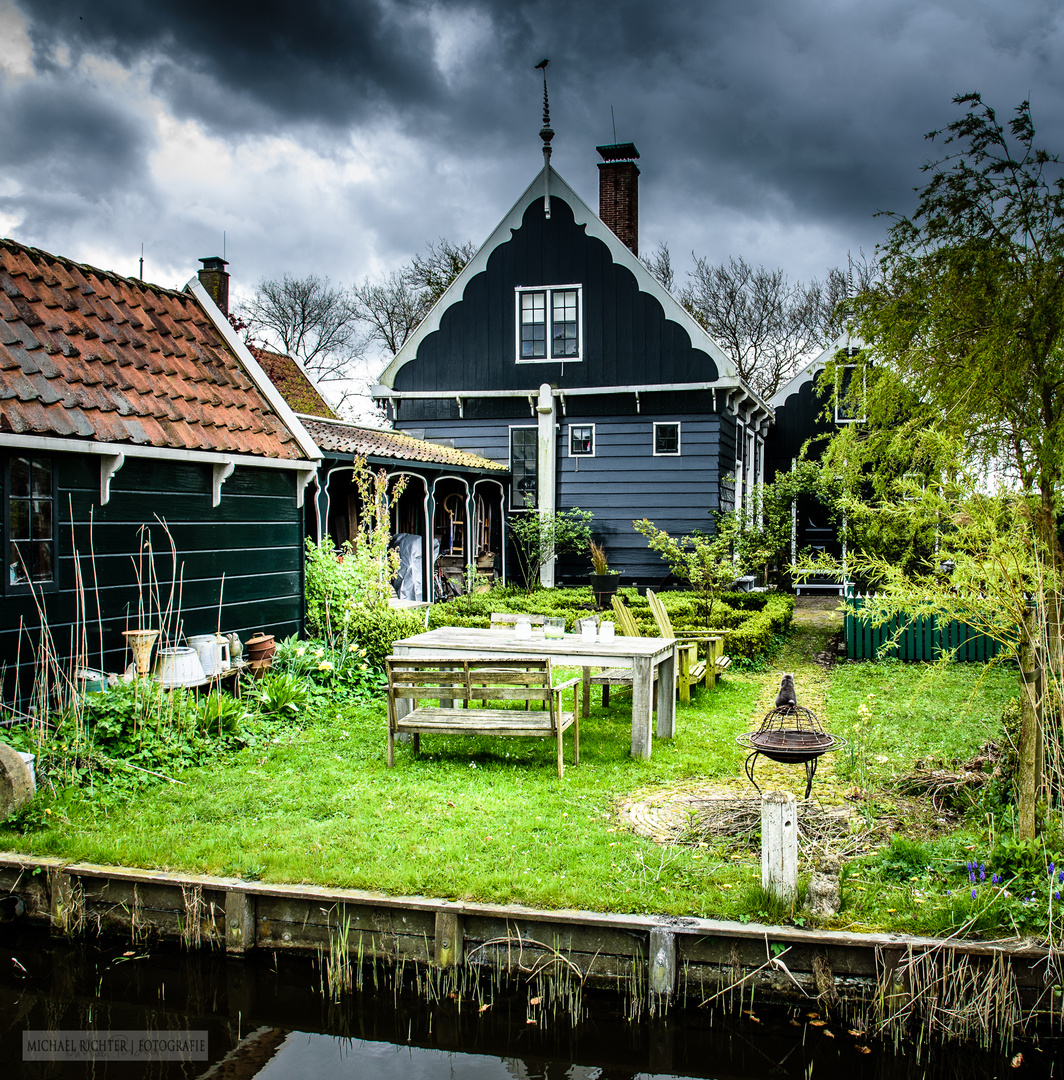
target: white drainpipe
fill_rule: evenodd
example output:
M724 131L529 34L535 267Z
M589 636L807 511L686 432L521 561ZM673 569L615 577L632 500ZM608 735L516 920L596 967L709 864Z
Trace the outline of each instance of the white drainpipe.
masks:
M550 385L545 383L540 386L536 409L538 425L538 509L541 514L555 511L556 471L556 409L553 393ZM542 587L553 588L555 583L555 559L552 555L544 560L540 573Z

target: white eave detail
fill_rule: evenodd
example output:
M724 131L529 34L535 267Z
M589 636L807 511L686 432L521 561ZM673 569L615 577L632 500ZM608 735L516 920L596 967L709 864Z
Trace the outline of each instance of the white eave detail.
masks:
M724 410L731 411L747 420L760 416L766 419L774 417L772 407L740 381L735 380L723 385L719 382L664 383L631 385L552 388L552 393L564 404L566 398L586 396L634 395L638 413L641 394L712 392L716 412L719 391L723 396ZM457 399L467 401L482 398L527 398L535 416L535 401L539 394L539 389L531 388L509 390L457 391L450 390L432 391L397 391L388 386L379 384L370 388L370 394L373 399L400 402L404 400L440 400Z
M798 393L805 384L814 381L819 373L827 367L828 363L833 361L840 350L850 348L865 349L866 343L844 331L774 394L767 402L774 410L784 405L789 397Z
M302 506L303 492L307 484L316 474L320 460L286 459L129 444L118 444L68 438L0 433L0 447L36 451L43 453L79 453L96 455L100 460L101 506L110 500L110 481L129 458L142 458L174 462L200 463L212 466L213 477L218 477L220 468L224 473L223 480L230 475L236 466L255 468L279 469L296 473L297 505Z
M443 313L461 297L467 284L477 274L485 270L490 256L497 247L509 241L522 222L525 211L530 204L543 198L544 185L549 181L552 197L560 198L572 208L576 225L585 227L586 234L597 238L606 244L615 263L629 269L635 277L640 291L650 294L661 303L667 319L681 325L688 334L693 347L707 353L713 360L721 377L727 381L739 378L734 364L721 348L622 242L552 168L546 167L536 177L489 237L432 308L380 377L380 383L391 387L399 370L416 356L417 348L426 336L438 330Z
M185 291L195 296L205 313L231 350L235 353L248 375L292 434L306 458L320 461L321 455L316 445L293 411L212 299L198 278L194 275L185 286Z

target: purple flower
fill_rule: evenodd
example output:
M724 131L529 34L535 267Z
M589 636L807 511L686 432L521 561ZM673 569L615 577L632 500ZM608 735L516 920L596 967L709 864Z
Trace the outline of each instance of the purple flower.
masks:
M1058 902L1061 898L1061 894L1059 890L1055 890L1054 897Z
M1058 883L1064 884L1064 870L1060 870L1058 876Z
M947 889L945 892L946 897L951 896L951 890Z
M969 881L974 884L975 881L975 873L974 869L969 871Z
M1051 879L1053 877L1055 870L1055 862L1050 862L1048 870L1048 875Z
M1000 883L998 874L994 873L992 876L992 884L996 885Z
M980 864L979 871L979 881L985 881L985 871L984 864Z
M971 893L971 897L974 901L977 897L977 890L973 888Z

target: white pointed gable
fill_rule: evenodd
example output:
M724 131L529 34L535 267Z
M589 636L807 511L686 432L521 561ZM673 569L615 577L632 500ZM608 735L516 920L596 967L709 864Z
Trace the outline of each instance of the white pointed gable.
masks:
M711 357L717 368L720 386L741 384L734 364L723 350L661 284L638 258L588 206L554 170L549 169L550 197L563 199L570 207L576 224L585 228L586 234L602 241L607 247L615 264L626 267L633 274L640 290L654 297L661 304L667 319L682 326L687 333L693 346ZM546 169L541 171L440 298L379 378L381 385L392 388L399 370L416 356L421 341L438 329L444 312L462 297L466 286L474 276L486 270L489 257L497 247L509 241L514 231L521 227L524 214L530 204L543 198Z

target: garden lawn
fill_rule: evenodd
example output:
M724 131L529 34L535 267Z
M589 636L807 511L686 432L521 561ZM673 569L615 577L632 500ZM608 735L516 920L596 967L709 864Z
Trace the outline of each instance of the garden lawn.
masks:
M308 710L296 721L273 721L255 744L180 775L181 784L160 784L126 797L81 791L44 799L22 828L0 824L0 848L75 860L473 900L598 910L770 920L790 915L765 909L758 850L724 839L718 843L659 845L630 831L616 814L619 803L638 794L714 788L738 797L752 794L741 769L746 752L735 737L757 725L774 700L781 670L793 671L800 701L817 711L828 730L850 739L847 749L825 758L812 790L825 803L854 802L858 828L871 828L875 845L901 834L911 847L863 856L845 867L843 911L831 926L926 933L952 932L983 911L976 928L987 935L1024 928L971 899L966 860L986 858L988 806L940 819L923 835L928 818L897 811L895 782L920 762L967 760L990 739L1001 739L1001 710L1016 693L1015 671L958 664L945 668L894 663L839 663L829 671L814 662L834 632L831 620L804 621L798 609L793 633L769 669L729 672L712 691L700 687L689 706L677 704L676 739L654 741L650 761L631 758L630 696L616 693L608 710L596 703L581 725L581 764L573 767L571 732L565 738L565 778L557 779L553 740L423 736L420 757L400 743L394 770L385 767L385 703ZM800 790L801 770L758 764L758 782Z
M0 826L0 848L95 862L380 890L384 892L605 910L738 915L742 905L730 899L743 875L736 867L695 847L661 847L618 826L614 811L619 799L646 786L656 787L688 779L740 776L742 753L734 738L745 729L760 681L742 676L724 679L714 691L701 690L691 706L677 705L676 739L654 741L651 761L631 758L631 696L615 693L607 710L596 703L581 725L581 763L572 766L571 731L565 738L565 779L557 779L553 740L423 736L420 757L400 743L394 770L386 767L384 702L277 726L271 741L204 768L182 772L180 784L162 784L121 803L77 794L49 804L53 825L24 835Z

